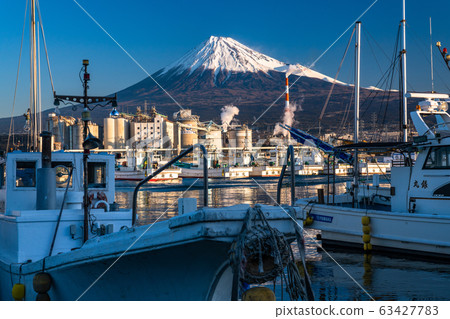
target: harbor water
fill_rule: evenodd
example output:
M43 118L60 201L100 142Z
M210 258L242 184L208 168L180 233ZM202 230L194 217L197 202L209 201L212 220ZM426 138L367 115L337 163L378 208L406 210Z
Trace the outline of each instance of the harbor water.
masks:
M436 260L423 260L407 256L396 256L380 254L367 255L355 250L319 248L321 242L316 240L317 231L305 230L307 268L311 278L316 300L342 301L363 300L405 301L418 300L450 300L448 289L450 281L450 264ZM143 187L138 195L138 224L144 225L176 216L178 198L196 198L200 208L203 202L203 179L181 179L170 183L150 183ZM243 203L253 205L257 203L271 205L276 205L277 179L240 179L236 180L209 180L209 200L210 206L218 207L234 205ZM318 188L324 188L326 197L326 188L327 176L296 176L296 198L316 196ZM131 208L133 191L137 182L120 181L116 183L116 202L123 208ZM351 178L337 177L335 186L337 194L345 191L345 182ZM290 202L290 187L284 187L281 194L281 204ZM277 299L281 298L281 288L278 284L275 288Z

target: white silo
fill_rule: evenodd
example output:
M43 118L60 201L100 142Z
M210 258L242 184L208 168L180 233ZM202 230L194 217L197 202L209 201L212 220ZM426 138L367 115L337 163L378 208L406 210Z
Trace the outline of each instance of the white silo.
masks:
M115 134L114 138L115 142L115 148L118 149L124 149L126 146L126 142L129 138L128 129L128 122L126 119L122 118L113 119L115 120L115 125L114 130Z
M107 149L112 149L116 148L114 134L115 136L115 119L113 118L105 118L104 121L104 148Z

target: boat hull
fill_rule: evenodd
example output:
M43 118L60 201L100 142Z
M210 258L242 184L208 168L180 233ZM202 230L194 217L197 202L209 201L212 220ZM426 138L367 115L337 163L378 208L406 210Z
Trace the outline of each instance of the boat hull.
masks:
M114 263L118 256L114 255L106 256L93 260L88 259L73 264L69 263L46 269L52 278L52 287L49 293L51 300L57 300L72 301L77 299L86 301L91 300L99 301L124 300L136 301L145 300L165 301L180 300L209 300L214 296L213 289L218 275L226 264L230 243L207 240L200 240L179 245L174 245L170 247L158 248L135 252L125 255L96 282L96 281L108 267ZM34 300L37 294L32 290L34 273L22 274L21 282L27 287L26 300ZM1 282L2 292L11 292L11 280L9 274L5 269L7 265L2 265ZM231 286L229 291L220 291L221 295L231 297ZM12 300L11 294L1 296L0 300Z
M260 166L252 167L252 171L250 173L250 177L267 178L275 178L280 176L282 168L281 166L268 166L264 165L266 166Z
M306 218L307 211L314 221L310 227L321 231L321 237L324 244L330 243L338 246L363 248L363 235L361 218L366 215L370 217L370 233L373 250L396 252L441 258L450 259L450 216L443 216L428 214L418 214L402 213L378 210L370 210L338 206L330 206L323 204L310 204L305 200L300 200L295 204L302 209L303 218Z
M242 167L236 168L220 168L208 169L208 178L230 179L249 178L252 169L248 167ZM181 172L180 177L185 178L203 178L203 169L187 168L182 168Z
M124 229L118 232L90 239L79 249L23 264L0 262L0 300L12 300L11 290L14 284L22 283L26 286L25 300L35 300L37 295L33 290L33 277L44 269L52 278L52 287L48 293L51 300L179 300L231 300L232 273L229 267L229 251L232 243L240 233L249 208L247 204L223 208L205 208L150 225ZM290 215L284 210L278 207L259 205L269 223L280 231L289 239L295 237L294 225Z
M142 171L115 171L115 180L141 181L142 180L148 176ZM179 174L182 170L167 170L150 179L150 182L166 181L175 180L179 178Z

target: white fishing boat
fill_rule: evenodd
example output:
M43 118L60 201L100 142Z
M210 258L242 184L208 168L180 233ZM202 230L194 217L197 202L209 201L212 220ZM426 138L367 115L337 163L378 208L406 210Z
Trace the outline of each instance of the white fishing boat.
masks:
M250 173L250 177L279 177L282 169L282 166L281 166L280 166L260 165L262 166L253 166L251 171Z
M135 226L138 188L149 180L151 176L139 184L134 193L133 209L119 209L115 201L114 166L114 156L105 154L90 154L87 159L85 181L83 177L84 154L50 151L51 134L47 134L43 141L43 153L15 152L8 154L6 166L6 180L0 191L4 210L0 215L0 300L132 300L228 300L240 298L238 286L234 285L237 272L232 269L229 252L233 248L239 255L234 255L235 265L244 266L238 258L243 252L236 248L246 246L240 239L246 238L242 230L263 229L277 234L277 241L285 241L285 247L300 234L294 221L301 210L286 210L276 206L257 205L253 207L246 205L218 208L208 208L207 177L204 182L205 206L197 210L196 200L183 198L179 202L179 216L150 225ZM271 258L271 265L278 263L273 251L271 256L255 256L256 267L270 268L265 260ZM272 241L271 236L264 235L257 240ZM286 264L285 259L279 264L282 270ZM168 163L167 167L180 158L181 155ZM85 189L88 197L83 197Z
M295 168L295 174L298 175L319 175L323 169L323 165L318 165L302 164L300 165L296 165Z
M301 208L305 224L315 229L321 230L321 237L324 243L346 246L356 246L367 251L374 250L392 251L396 253L402 251L422 256L432 256L450 259L450 253L450 211L448 207L450 200L450 184L448 179L450 166L450 117L447 112L449 95L443 94L430 94L410 93L404 95L403 142L396 146L391 145L390 149L401 149L404 154L419 152L414 166L410 156L404 156L405 167L391 167L391 187L380 187L377 177L372 185L361 184L356 173L354 183L348 184L346 193L324 197L322 192L318 197L297 200L295 206ZM419 136L415 138L413 143L406 143L407 136L406 125L406 97L427 99L418 105L416 111L410 113L412 121ZM357 55L357 79L355 87L355 144L347 148L357 150L369 146L358 142L359 94L359 55ZM357 23L357 53L359 53L359 39L360 23ZM354 167L358 167L358 152L355 152ZM404 47L401 54L407 54ZM428 124L434 118L434 125ZM406 89L406 76L403 84Z
M438 99L448 99L448 95L424 94L411 94L415 97L423 97L429 99L419 104L420 109L410 114L419 136L410 146L419 152L414 167L392 167L391 187L382 187L377 184L357 187L357 196L353 196L354 188L349 186L345 194L324 198L324 202L320 204L318 198L303 199L296 201L296 206L302 208L303 219L309 216L314 220L311 227L322 231L322 240L327 243L347 246L352 245L379 250L399 251L400 250L424 256L431 255L450 259L450 235L448 231L450 224L450 184L448 179L450 144L450 117L447 111L447 102ZM435 126L429 126L424 122L424 117L436 119Z
M217 168L208 168L208 178L217 178L230 179L249 178L252 167L235 167L227 166L229 167ZM179 176L183 178L204 178L204 169L196 167L187 168L183 167Z
M377 163L363 162L358 164L359 175L364 175L385 174L391 171L391 163ZM320 175L332 175L334 174L338 176L346 176L353 175L353 166L349 164L345 163L336 163L335 166L334 171L332 165L329 167L326 165L319 170Z
M138 181L142 180L147 176L153 173L154 169L147 169L149 170L141 169L134 170L131 168L126 168L122 167L115 170L115 180L121 180ZM181 172L181 168L169 168L160 174L156 176L150 180L151 182L166 181L177 180Z

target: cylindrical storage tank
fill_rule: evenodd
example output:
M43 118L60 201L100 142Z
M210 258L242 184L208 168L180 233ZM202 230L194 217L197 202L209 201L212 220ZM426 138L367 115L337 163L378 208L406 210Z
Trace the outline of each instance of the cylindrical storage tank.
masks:
M213 145L217 150L221 150L223 146L222 141L222 134L221 130L212 130L208 133L211 141L211 145Z
M187 148L197 143L198 139L198 132L196 128L193 128L197 126L197 122L195 120L191 119L183 119L179 121L182 124L181 129L181 148Z
M236 148L237 146L237 137L236 133L237 133L236 129L233 129L228 131L228 136L229 146L227 147Z
M89 124L89 132L93 135L98 138L99 136L99 129L98 125L94 124Z
M246 130L244 130L241 128L237 128L235 132L236 132L236 147L241 149L245 147L246 137Z
M57 116L52 116L54 117L49 118L49 123L51 127L49 127L49 131L52 132L52 136L54 139L54 143L60 143L61 141L61 137L59 133L58 118Z
M252 130L248 128L244 128L245 134L245 140L244 144L247 149L251 150L252 148Z
M83 122L79 121L81 122L73 126L73 136L72 134L73 140L73 149L82 149L83 137Z
M127 122L125 119L121 118L117 118L116 120L115 118L115 148L120 149L124 149L126 145L127 137Z
M104 121L104 148L107 149L114 149L115 147L115 137L114 139L115 132L115 119L113 118L105 118Z

